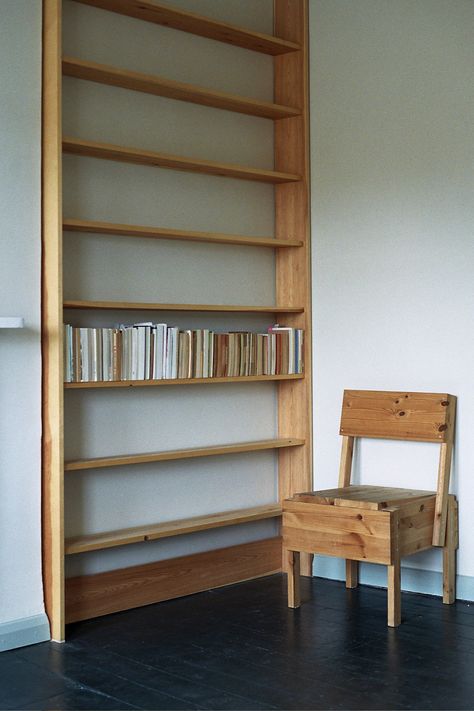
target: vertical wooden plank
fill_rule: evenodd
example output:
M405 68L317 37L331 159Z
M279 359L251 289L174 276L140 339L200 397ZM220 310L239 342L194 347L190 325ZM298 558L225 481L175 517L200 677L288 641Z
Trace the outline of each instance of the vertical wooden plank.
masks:
M42 358L43 362L42 383L42 476L43 581L46 612L50 621L52 639L58 641L64 640L64 599L63 452L63 386L62 269L61 137L61 0L43 0L42 147Z
M341 455L339 475L339 481L338 485L340 488L349 486L351 481L352 461L353 457L354 437L348 436L343 436L342 448Z
M293 608L299 608L301 603L300 598L300 552L287 551L288 573L287 577L288 581L288 607Z
M395 627L401 624L401 568L399 538L399 528L400 524L399 517L399 511L396 509L390 512L390 530L391 560L392 564L387 566L387 622L388 626Z
M446 540L443 550L443 604L450 604L454 603L456 598L456 550L458 546L458 506L455 497L451 495L448 501Z
M433 546L444 546L446 537L446 524L448 504L448 498L450 475L452 452L452 440L442 443L440 450L437 491L432 542Z
M354 437L350 436L343 436L341 454L338 485L340 488L349 486L351 481L352 461L353 457ZM346 588L350 589L358 587L358 577L359 567L357 561L354 561L346 559L345 563L346 581Z
M401 578L400 558L391 565L387 566L388 578L388 613L387 622L388 626L393 627L400 625L401 621L401 596L400 592Z
M274 58L274 102L301 108L301 116L275 121L275 169L300 174L301 182L275 186L275 236L279 239L298 239L303 241L302 247L277 251L276 259L276 305L304 305L304 314L288 315L285 319L286 325L305 330L304 358L305 362L305 379L293 382L284 382L279 385L279 433L304 438L306 444L294 452L284 451L279 454L280 475L279 494L281 500L295 493L312 489L312 425L311 376L311 322L309 188L309 110L308 86L308 0L274 0L274 33L285 39L299 43L303 49ZM312 575L312 555L301 554L301 571L303 575Z
M346 559L345 563L346 573L346 588L351 589L358 587L358 574L359 570L358 561L350 560Z

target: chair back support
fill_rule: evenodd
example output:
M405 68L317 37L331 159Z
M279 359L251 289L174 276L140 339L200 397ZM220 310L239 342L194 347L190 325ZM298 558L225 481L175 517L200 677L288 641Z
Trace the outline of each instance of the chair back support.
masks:
M445 443L452 440L456 397L448 394L428 393L344 390L340 430L341 435L355 437L364 437Z
M380 391L344 390L340 429L343 441L339 477L339 487L350 486L354 437L378 438L439 443L441 445L439 462L434 524L432 542L434 546L445 546L446 522L455 415L456 397L448 394Z

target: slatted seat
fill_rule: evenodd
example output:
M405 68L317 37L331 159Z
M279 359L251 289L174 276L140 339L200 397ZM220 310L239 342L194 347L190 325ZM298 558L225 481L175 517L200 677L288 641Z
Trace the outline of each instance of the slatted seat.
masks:
M436 546L443 548L443 602L449 604L455 601L455 553L458 543L457 500L448 491L454 427L455 397L446 394L361 391L344 391L340 432L343 438L338 488L298 493L283 502L283 543L288 559L288 603L290 607L299 607L299 552L322 554L346 558L346 587L352 588L358 585L358 561L386 564L388 568L388 626L397 626L401 621L400 594L400 559L405 556ZM394 487L350 484L354 441L357 436L435 442L441 444L437 490L432 491Z

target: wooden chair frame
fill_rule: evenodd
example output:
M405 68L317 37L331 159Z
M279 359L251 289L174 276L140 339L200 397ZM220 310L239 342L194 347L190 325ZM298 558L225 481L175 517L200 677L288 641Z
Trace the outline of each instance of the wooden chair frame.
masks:
M355 588L358 584L358 561L365 561L386 564L388 573L388 626L398 626L401 621L400 588L400 558L435 546L443 549L443 602L450 605L455 599L456 551L458 545L458 508L456 498L448 493L452 455L456 398L452 395L435 393L413 393L345 390L344 394L340 430L342 445L338 489L297 494L284 501L282 535L288 561L288 606L294 608L300 605L299 580L299 552L316 553L346 558L346 588ZM440 443L437 492L381 487L351 486L351 479L354 444L357 437L364 437Z

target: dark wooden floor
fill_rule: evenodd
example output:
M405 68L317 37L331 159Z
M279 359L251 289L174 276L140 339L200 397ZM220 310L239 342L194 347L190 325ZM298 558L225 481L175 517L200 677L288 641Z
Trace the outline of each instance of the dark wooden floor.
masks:
M299 611L286 609L284 577L271 577L69 626L67 644L46 643L0 654L0 709L10 709L272 709L474 709L474 604L462 603L443 607L439 598L403 594L403 625L395 630L386 628L386 592L366 587L347 592L342 583L313 579L303 581L303 599L307 600Z

